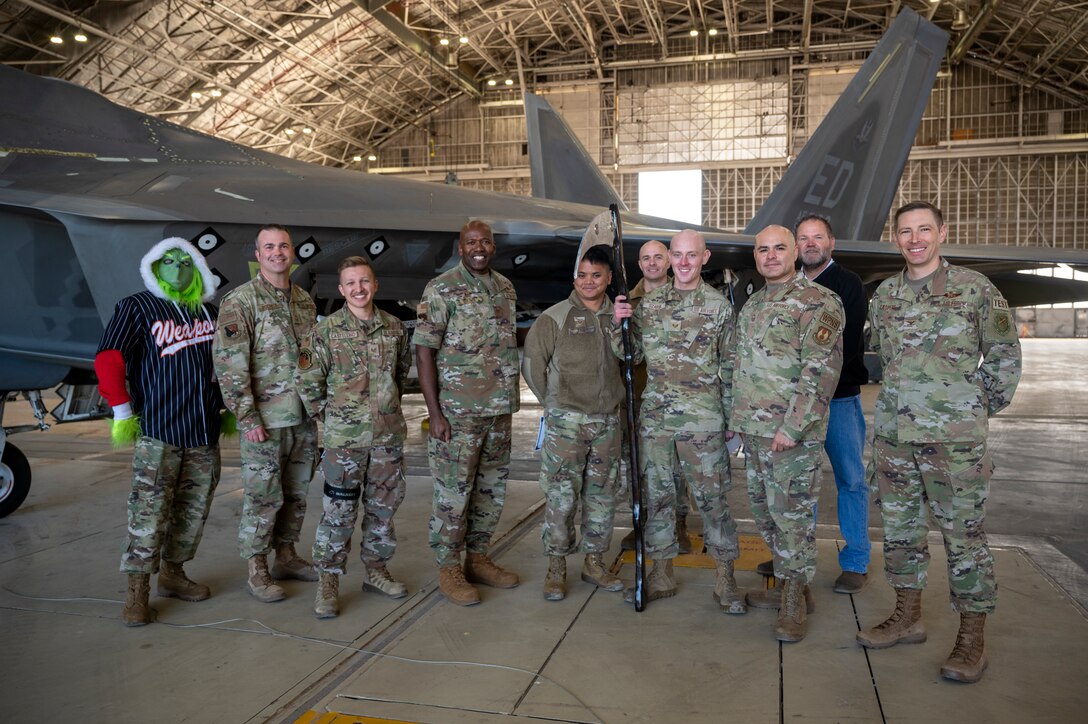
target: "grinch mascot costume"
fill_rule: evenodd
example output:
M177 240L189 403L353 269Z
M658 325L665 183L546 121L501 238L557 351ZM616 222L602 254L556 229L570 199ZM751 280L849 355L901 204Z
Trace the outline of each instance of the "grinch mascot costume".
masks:
M182 238L168 238L155 245L141 260L141 273L147 290L121 299L106 329L94 362L101 393L113 409L112 436L115 446L134 445L132 490L128 500L128 534L122 550L120 570L128 575L128 590L122 616L125 625L138 626L151 622L148 600L150 575L157 572L157 595L172 596L188 601L201 601L211 595L208 587L188 579L182 565L194 558L221 472L219 438L222 428L231 426L222 416L223 403L213 366L211 353L218 311L209 301L215 296L217 281L198 249Z

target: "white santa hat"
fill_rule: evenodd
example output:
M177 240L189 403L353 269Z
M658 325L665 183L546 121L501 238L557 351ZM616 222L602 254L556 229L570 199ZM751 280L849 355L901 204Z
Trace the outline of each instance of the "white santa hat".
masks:
M203 284L202 302L210 302L215 296L218 284L218 278L212 273L200 251L188 241L179 237L171 237L160 241L145 254L141 261L140 271L146 287L152 294L161 299L170 300L159 284L152 267L154 263L162 259L167 252L173 249L179 249L189 255L201 276Z

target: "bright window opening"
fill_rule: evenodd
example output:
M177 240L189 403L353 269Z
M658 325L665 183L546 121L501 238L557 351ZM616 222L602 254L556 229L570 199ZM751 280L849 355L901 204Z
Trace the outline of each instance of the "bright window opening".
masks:
M699 169L639 172L638 188L639 213L680 221L695 225L702 225L702 173Z

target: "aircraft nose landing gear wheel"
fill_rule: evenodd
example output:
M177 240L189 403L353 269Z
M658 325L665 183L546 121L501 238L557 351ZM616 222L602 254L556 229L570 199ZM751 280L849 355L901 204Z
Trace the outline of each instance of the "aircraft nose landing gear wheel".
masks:
M31 469L27 459L20 449L10 443L5 444L3 455L0 459L0 518L4 517L13 512L20 506L25 499L29 491L31 483Z

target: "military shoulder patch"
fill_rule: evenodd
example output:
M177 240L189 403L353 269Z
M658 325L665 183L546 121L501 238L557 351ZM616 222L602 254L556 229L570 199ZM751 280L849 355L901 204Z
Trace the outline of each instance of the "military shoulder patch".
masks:
M426 302L420 302L416 308L416 316L419 321L427 321L428 310Z
M841 325L841 320L837 316L826 311L821 311L818 322L822 327L829 327L831 331L838 329Z
M835 330L821 323L814 336L814 339L817 344L824 346L828 345L833 338Z
M992 307L995 309L999 309L1008 310L1009 308L1008 302L1003 298L997 297L992 300Z
M223 327L225 336L228 338L232 338L238 336L238 324L228 324Z
M311 368L313 364L312 353L310 349L303 348L299 354L297 366L302 370L307 370Z
M994 321L995 327L999 334L1006 335L1010 332L1011 326L1011 322L1010 315L1006 313L995 315Z

